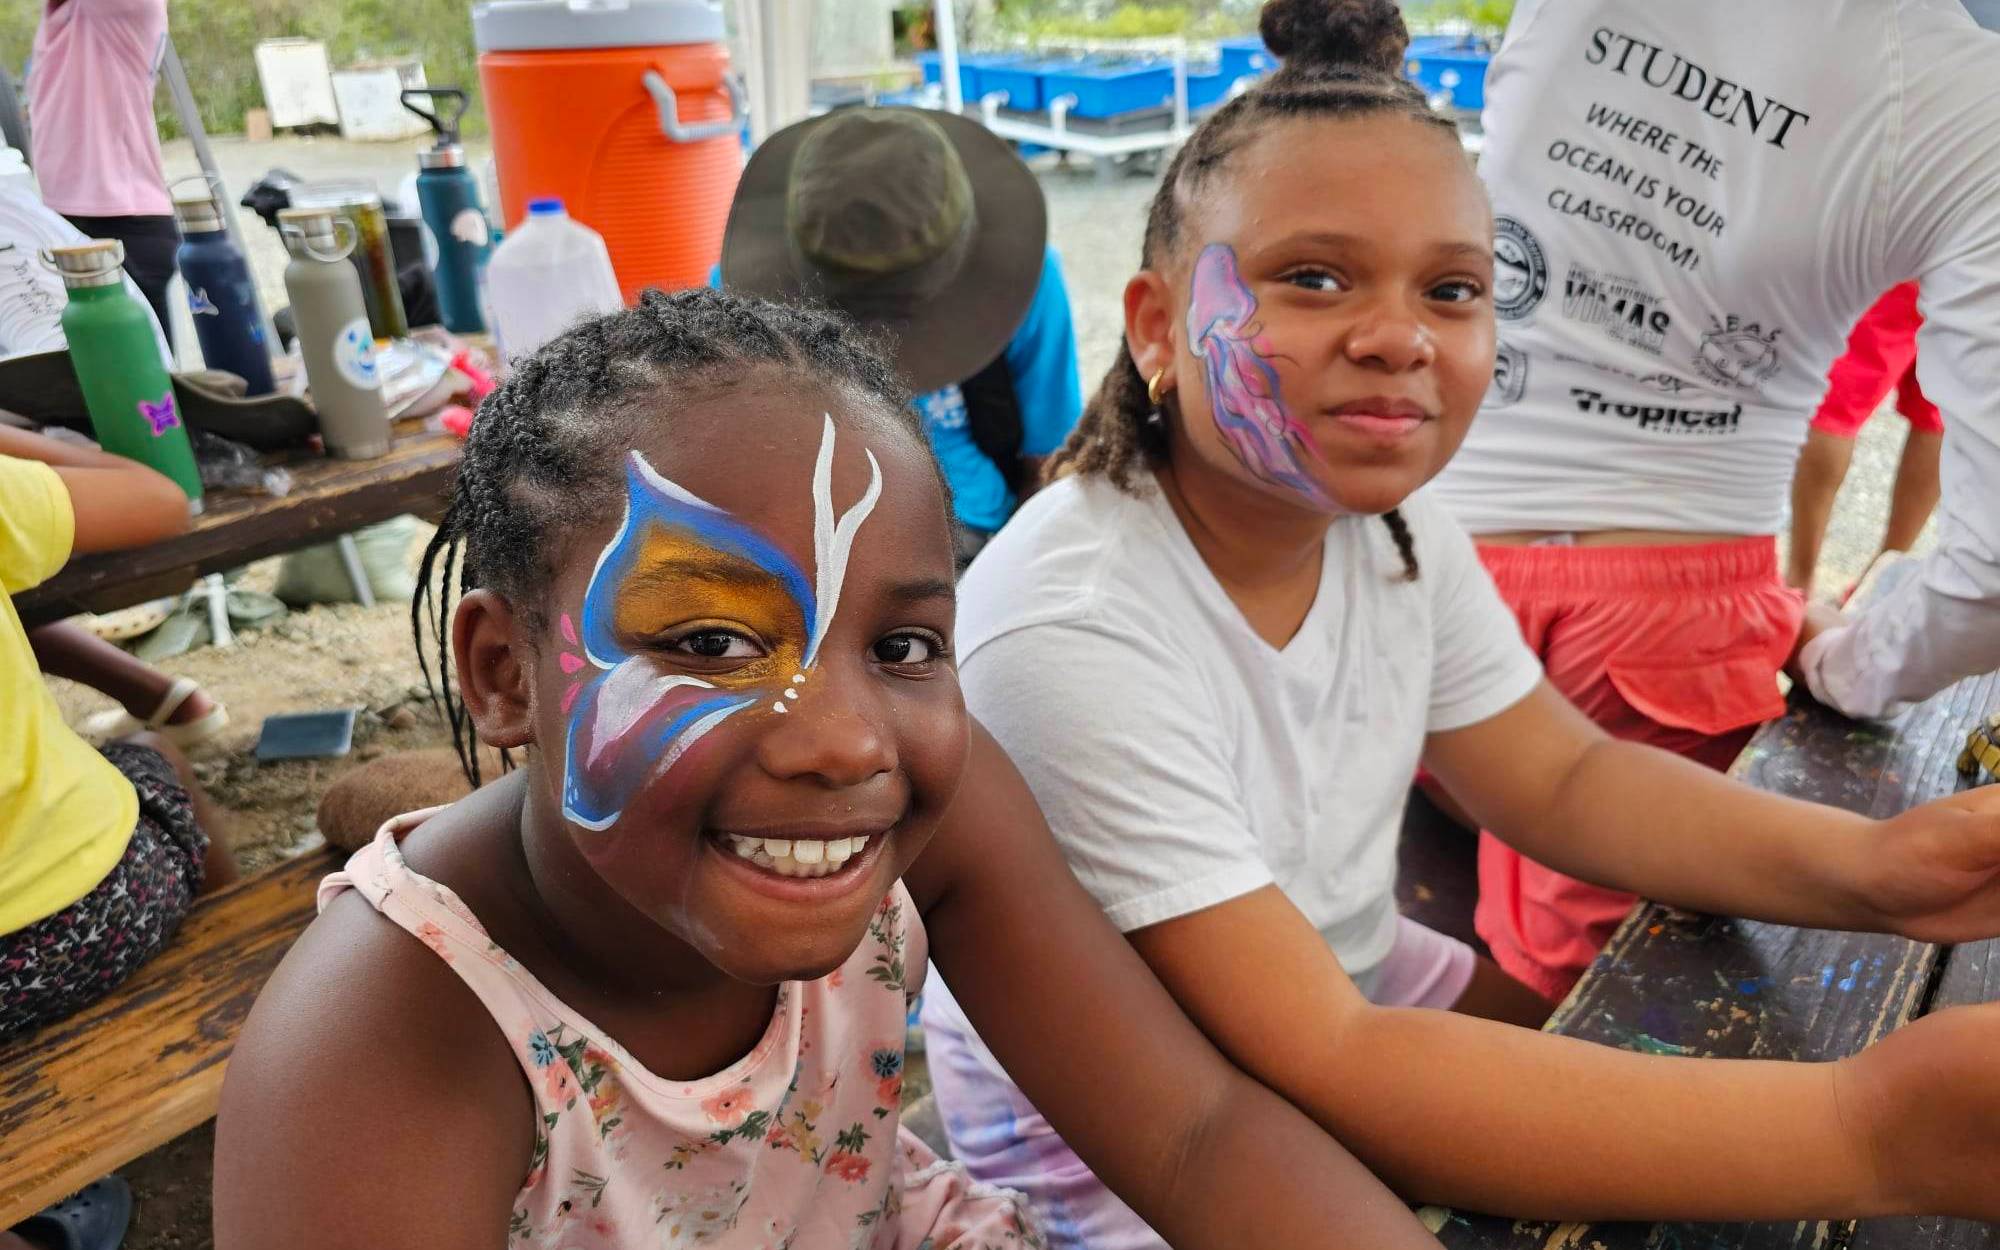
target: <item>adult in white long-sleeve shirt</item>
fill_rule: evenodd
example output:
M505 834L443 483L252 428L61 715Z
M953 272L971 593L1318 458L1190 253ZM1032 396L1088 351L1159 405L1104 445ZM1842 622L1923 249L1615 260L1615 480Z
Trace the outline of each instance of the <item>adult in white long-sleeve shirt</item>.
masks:
M1497 217L1499 356L1494 389L1437 491L1469 530L1558 688L1608 729L1723 766L1759 721L1780 709L1773 674L1793 654L1816 697L1854 716L1880 716L1967 675L2000 667L2000 94L2000 37L1981 30L1957 0L1680 0L1522 0L1488 80L1484 173ZM1774 551L1793 468L1828 369L1857 318L1886 288L1912 277L1921 284L1920 384L1946 415L1938 547L1910 582L1847 619L1811 617L1781 587ZM1576 885L1484 838L1480 930L1507 969L1552 993L1565 987L1623 913L1628 898Z
M0 358L67 349L60 316L68 303L61 278L39 259L41 252L48 248L79 245L90 240L81 231L41 202L26 175L0 176ZM164 360L173 363L164 338L148 304L148 312ZM139 288L127 277L124 283L129 294L144 301Z

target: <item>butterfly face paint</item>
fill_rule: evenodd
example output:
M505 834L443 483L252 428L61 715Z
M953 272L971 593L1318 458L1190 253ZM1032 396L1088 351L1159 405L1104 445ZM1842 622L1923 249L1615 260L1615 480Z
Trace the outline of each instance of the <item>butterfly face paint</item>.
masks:
M789 556L749 526L662 476L635 450L626 461L627 500L623 522L598 559L584 596L580 633L567 613L561 621L564 640L583 654L565 651L558 661L574 682L563 698L568 720L563 801L566 819L596 831L613 825L641 787L673 766L698 740L730 717L758 708L783 715L809 678L835 611L852 542L881 495L881 473L873 453L867 453L871 481L861 500L836 519L830 491L836 429L828 416L813 477L815 579L810 580ZM658 653L628 651L621 640L658 637L677 624L713 618L754 634L765 643L766 653L713 680L662 671Z
M1332 506L1332 500L1311 474L1307 465L1319 454L1307 429L1293 418L1280 397L1278 376L1269 362L1270 352L1260 344L1255 319L1257 300L1241 276L1234 250L1224 243L1207 246L1198 257L1192 276L1187 326L1190 349L1203 363L1208 396L1215 426L1234 455L1258 478L1294 492L1319 507Z

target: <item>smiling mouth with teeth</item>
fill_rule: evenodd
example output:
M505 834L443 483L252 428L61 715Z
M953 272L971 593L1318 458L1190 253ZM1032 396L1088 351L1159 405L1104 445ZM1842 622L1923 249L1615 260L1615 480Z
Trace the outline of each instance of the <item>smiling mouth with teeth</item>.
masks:
M723 839L737 856L777 875L798 878L824 877L840 871L849 859L861 853L875 834L825 840L746 837L730 834Z

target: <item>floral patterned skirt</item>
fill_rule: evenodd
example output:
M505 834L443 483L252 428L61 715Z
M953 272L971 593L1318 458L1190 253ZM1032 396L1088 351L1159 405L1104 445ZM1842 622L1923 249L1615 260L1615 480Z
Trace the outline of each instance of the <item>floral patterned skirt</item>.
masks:
M103 997L166 945L178 928L202 884L209 838L196 825L191 800L166 758L150 748L128 743L111 743L101 751L133 785L139 797L139 818L123 858L89 894L61 911L0 938L0 1042L69 1016Z

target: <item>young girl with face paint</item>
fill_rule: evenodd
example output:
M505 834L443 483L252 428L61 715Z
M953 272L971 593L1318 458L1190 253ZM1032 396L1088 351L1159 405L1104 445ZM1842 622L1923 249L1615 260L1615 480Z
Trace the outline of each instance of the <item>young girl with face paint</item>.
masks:
M1454 940L1397 917L1393 894L1401 810L1420 757L1500 835L1567 872L1704 911L1957 942L2000 931L2000 792L1972 792L1881 822L1749 790L1682 759L1608 739L1550 689L1464 535L1421 489L1455 451L1489 384L1494 357L1492 218L1453 131L1399 75L1407 34L1391 0L1277 0L1262 26L1284 69L1204 123L1168 170L1149 217L1142 271L1125 289L1126 347L1059 460L1060 472L975 561L960 589L959 646L967 703L1020 766L1078 876L1185 1009L1237 1064L1306 1110L1408 1197L1534 1218L1791 1218L1937 1209L2000 1216L2000 1008L1938 1013L1852 1060L1830 1065L1677 1060L1627 1053L1494 1022L1538 1023L1548 1005ZM924 1007L931 1069L954 1150L979 1178L1029 1191L1053 1245L1122 1250L1164 1241L1092 1177L935 982Z
M1012 1194L971 1183L898 1129L906 1013L930 959L954 975L967 1010L1093 1166L1182 1246L1426 1244L1414 1217L1305 1116L1230 1067L1187 1021L1068 873L1017 774L965 713L953 670L953 555L943 481L889 368L849 326L826 316L703 291L645 295L639 308L581 326L528 360L482 408L426 572L463 595L417 607L437 635L448 710L475 782L471 738L523 756L523 765L449 808L395 822L321 889L321 912L262 994L231 1061L217 1135L215 1235L218 1247L603 1250L666 1247L1031 1247L1043 1244ZM934 837L950 810L977 814Z

